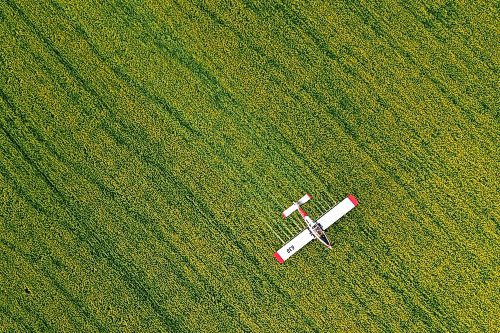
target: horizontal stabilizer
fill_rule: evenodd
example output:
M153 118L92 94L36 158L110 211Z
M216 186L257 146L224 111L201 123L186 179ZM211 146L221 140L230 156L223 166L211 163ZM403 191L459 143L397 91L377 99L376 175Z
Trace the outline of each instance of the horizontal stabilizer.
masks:
M299 200L297 203L298 205L302 205L304 204L311 199L311 196L308 194L305 195L300 199Z
M285 219L287 217L299 208L299 206L304 204L311 199L311 196L308 194L306 194L296 202L284 211L282 214Z
M299 204L298 206L295 202L293 205L288 208L284 211L283 212L282 214L285 219L287 217L299 208Z

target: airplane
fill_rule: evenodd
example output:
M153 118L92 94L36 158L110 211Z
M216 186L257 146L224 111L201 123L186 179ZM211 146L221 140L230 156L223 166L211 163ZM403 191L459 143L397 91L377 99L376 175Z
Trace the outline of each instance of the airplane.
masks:
M274 253L274 256L278 261L281 264L312 240L317 239L329 249L332 247L324 231L352 209L358 205L357 199L351 194L341 202L321 216L317 221L312 220L308 215L301 207L304 204L311 199L311 195L307 194L294 203L281 214L285 219L294 212L298 210L307 225L307 228L282 247L281 249Z

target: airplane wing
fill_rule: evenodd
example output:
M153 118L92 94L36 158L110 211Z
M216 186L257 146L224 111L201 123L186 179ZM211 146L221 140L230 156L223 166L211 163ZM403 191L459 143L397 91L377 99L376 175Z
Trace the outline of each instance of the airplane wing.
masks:
M312 240L314 239L314 237L309 230L310 229L305 229L289 242L282 247L281 249L274 253L274 256L278 261L281 264L291 256L303 247Z
M351 194L337 205L331 209L321 217L317 221L321 226L324 231L333 224L339 219L355 207L356 207L358 203L356 198Z

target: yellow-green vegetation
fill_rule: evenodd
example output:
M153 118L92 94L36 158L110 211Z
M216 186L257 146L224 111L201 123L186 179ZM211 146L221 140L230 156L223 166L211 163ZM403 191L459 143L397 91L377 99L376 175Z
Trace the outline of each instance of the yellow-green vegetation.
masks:
M500 328L499 291L498 116L498 5L490 1L363 2L359 1L139 1L2 0L0 10L0 331L201 332L492 332ZM271 255L303 227L297 220L283 221L279 213L307 191L315 198L306 207L314 219L324 207L353 193L361 204L327 232L335 247L330 251L314 241L281 266Z

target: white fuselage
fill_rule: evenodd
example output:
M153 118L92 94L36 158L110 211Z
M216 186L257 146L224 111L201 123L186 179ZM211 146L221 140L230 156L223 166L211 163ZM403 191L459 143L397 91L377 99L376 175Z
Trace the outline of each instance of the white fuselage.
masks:
M315 227L313 226L316 224L315 221L312 220L309 216L305 216L304 219L304 220L307 224L309 228Z
M320 224L317 223L309 217L307 213L301 208L299 206L298 210L301 215L306 223L307 223L308 228L313 236L320 241L326 246L330 249L331 247L330 243L325 234Z

